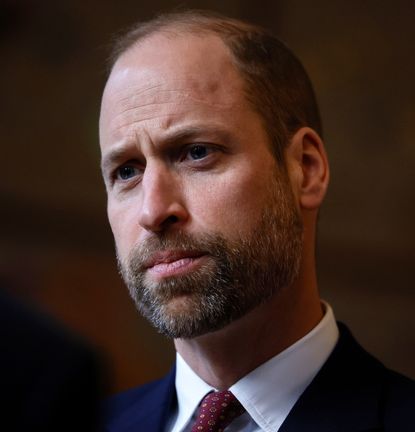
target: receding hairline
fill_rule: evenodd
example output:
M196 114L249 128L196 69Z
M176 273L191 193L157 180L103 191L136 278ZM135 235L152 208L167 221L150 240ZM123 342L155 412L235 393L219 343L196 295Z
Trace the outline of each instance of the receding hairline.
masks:
M271 33L261 27L239 19L227 17L211 11L195 10L185 10L187 11L162 14L149 21L142 21L137 27L137 23L130 29L125 32L123 37L117 39L113 46L108 61L110 71L119 58L129 51L152 37L156 35L163 35L168 38L172 38L177 37L184 33L200 36L208 34L218 37L228 49L228 39L249 32ZM229 53L233 57L233 52L229 49Z
M132 42L116 56L110 66L110 70L122 59L137 49L144 45L160 38L172 41L176 39L185 38L189 36L201 39L212 37L213 38L220 42L232 63L233 63L238 73L239 73L233 52L227 44L223 37L215 32L208 29L185 28L178 27L173 24L172 25L152 32L145 35Z

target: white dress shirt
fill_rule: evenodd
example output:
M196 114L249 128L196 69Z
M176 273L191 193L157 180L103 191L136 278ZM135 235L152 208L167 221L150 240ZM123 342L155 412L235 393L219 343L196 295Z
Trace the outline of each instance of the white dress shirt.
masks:
M328 358L336 344L339 334L332 309L327 303L323 303L325 311L324 317L314 329L295 343L242 378L229 388L247 411L235 420L226 428L226 432L277 432L296 402ZM178 409L171 417L167 430L169 432L189 432L196 416L198 405L205 396L214 389L200 378L187 364L177 352L176 377L175 381L178 403Z

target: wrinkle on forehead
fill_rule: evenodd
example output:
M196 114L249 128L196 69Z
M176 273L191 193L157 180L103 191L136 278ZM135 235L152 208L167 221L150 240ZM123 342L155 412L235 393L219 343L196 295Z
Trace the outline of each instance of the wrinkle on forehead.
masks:
M220 89L220 84L216 83L207 83L205 85L191 78L185 79L169 80L157 81L153 79L147 80L148 84L144 85L131 83L127 86L121 87L114 92L120 106L128 106L133 105L139 107L143 107L152 103L167 103L176 101L178 98L202 103L212 107L221 106L225 108L231 106L240 105L240 103L235 104L232 91L229 87Z
M187 115L195 110L202 112L206 110L220 112L227 116L233 111L241 108L242 102L234 97L234 93L228 88L219 90L219 86L212 85L208 86L191 79L185 79L157 82L154 80L150 81L142 80L145 84L131 82L126 86L120 86L111 90L111 101L103 112L103 119L111 131L116 132L129 127L130 125L157 119L160 121L159 126L164 129L182 115Z

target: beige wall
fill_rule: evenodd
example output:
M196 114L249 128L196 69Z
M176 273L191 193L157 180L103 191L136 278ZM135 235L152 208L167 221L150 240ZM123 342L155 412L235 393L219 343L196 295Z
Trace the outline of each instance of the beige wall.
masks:
M176 2L98 1L5 1L0 4L0 46L2 57L0 72L0 139L1 145L0 200L0 271L8 286L24 297L32 299L89 339L107 354L113 367L116 389L125 388L159 375L168 369L173 357L170 343L159 336L135 313L115 269L111 234L105 218L105 197L98 166L97 123L101 90L105 81L104 61L112 34L137 19L149 16L154 11L172 6ZM332 167L332 185L320 218L319 271L323 296L333 304L338 317L347 322L364 345L389 365L415 377L415 296L413 288L415 221L414 179L415 163L415 111L414 2L399 0L394 2L368 1L235 1L180 1L188 6L210 8L258 22L271 28L296 51L305 64L315 84L325 127L325 136Z

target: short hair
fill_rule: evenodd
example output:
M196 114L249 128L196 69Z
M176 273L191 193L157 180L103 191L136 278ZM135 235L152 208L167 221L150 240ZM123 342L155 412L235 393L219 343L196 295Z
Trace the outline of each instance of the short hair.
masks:
M284 151L292 135L302 126L309 126L322 136L322 129L318 107L311 82L304 68L299 60L288 47L268 31L262 27L207 11L188 10L181 12L173 12L159 15L152 19L134 24L130 29L115 40L110 58L110 68L114 65L120 56L144 39L157 33L165 32L170 35L178 35L186 32L198 35L211 34L218 36L229 49L234 63L245 83L245 94L250 104L263 120L264 127L270 139L271 150L278 163L284 166Z

